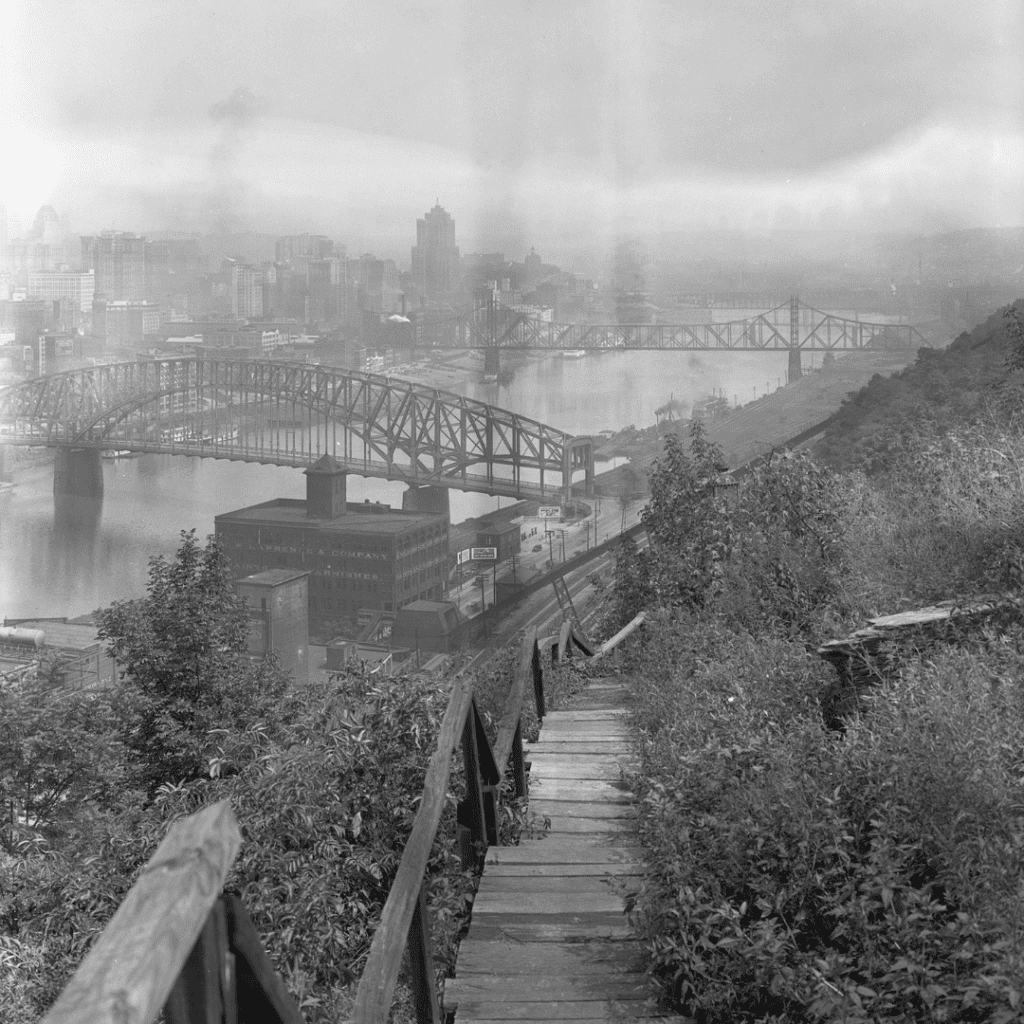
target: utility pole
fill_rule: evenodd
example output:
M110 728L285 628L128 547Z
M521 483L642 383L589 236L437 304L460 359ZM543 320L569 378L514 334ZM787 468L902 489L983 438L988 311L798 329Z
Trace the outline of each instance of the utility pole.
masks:
M481 612L486 611L485 579L485 578L482 574L479 578L479 583L481 590Z
M551 531L547 531L547 537L549 544L549 564L553 567L552 535Z
M565 531L563 528L560 532L561 536L562 562L564 563L566 559L565 552Z

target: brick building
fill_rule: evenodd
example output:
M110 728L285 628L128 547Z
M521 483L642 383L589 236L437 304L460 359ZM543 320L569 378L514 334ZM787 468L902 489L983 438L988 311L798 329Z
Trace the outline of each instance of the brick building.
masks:
M392 509L388 505L347 503L345 470L327 454L307 470L307 500L277 499L216 516L215 533L238 577L276 568L309 572L309 620L311 632L318 633L339 621L356 618L361 610L393 612L417 599L436 600L443 598L448 562L448 515Z

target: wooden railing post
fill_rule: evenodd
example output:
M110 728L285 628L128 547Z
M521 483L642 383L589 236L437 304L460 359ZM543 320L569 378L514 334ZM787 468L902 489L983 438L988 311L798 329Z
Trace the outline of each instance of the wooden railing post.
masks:
M426 897L426 882L421 883L408 936L409 967L418 1024L439 1024L440 1016L428 912Z
M237 1009L235 959L229 948L228 931L223 898L218 900L210 912L190 954L177 978L165 1006L166 1024L237 1024Z
M521 721L516 725L511 752L514 784L514 794L516 798L524 798L528 795L522 738Z
M475 702L471 700L462 733L462 747L466 784L466 797L471 841L475 844L487 845L487 834L483 787L480 769L480 763L475 716Z
M535 702L538 719L542 720L546 713L543 683L543 675L539 647L534 639L531 661L531 670L533 682Z

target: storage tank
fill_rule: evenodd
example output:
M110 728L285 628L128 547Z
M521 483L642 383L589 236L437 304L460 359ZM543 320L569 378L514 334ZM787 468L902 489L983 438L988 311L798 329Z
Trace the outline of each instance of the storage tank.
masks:
M45 634L44 630L5 626L0 628L0 643L12 644L22 646L33 646L37 648L42 647L45 641Z

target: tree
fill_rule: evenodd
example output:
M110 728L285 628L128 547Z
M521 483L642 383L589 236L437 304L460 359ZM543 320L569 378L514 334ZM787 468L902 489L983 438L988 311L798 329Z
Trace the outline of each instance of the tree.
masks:
M59 666L43 666L41 670L0 689L0 849L9 854L25 853L43 845L52 845L60 832L70 826L86 802L98 806L110 803L124 788L119 765L120 746L109 728L111 714L109 696L101 691L71 691L52 685L52 676L61 674Z
M235 594L226 557L213 538L201 549L192 532L182 534L182 545L171 562L159 556L150 560L148 594L144 599L116 603L99 613L99 634L122 669L116 703L122 739L129 753L134 780L152 796L161 785L209 775L213 758L221 770L232 771L232 754L223 748L258 722L269 728L273 702L284 693L288 680L271 658L255 663L245 652L249 618L243 601Z

